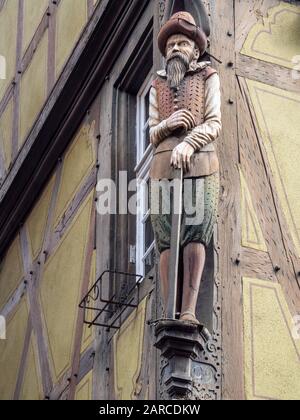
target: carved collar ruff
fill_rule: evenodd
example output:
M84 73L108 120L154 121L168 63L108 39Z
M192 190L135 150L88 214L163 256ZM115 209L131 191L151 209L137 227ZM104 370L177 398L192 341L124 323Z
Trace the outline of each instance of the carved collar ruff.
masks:
M194 73L199 71L210 65L212 63L209 61L202 61L204 62L199 62L195 64L193 64L191 63L187 73ZM164 70L161 70L157 71L157 73L160 77L165 78L167 77L166 70L162 69Z

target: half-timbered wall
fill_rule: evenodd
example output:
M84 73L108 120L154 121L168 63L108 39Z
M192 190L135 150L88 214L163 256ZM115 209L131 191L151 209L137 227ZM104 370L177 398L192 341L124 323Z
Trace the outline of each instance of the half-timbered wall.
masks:
M5 64L5 78L0 77L0 184L4 182L5 177L26 140L49 94L53 88L76 44L83 29L92 13L97 1L93 0L0 0L0 54Z
M155 41L158 30L173 8L185 5L186 1L124 0L103 24L106 45L114 45L107 53L100 37L101 54L94 56L95 66L85 61L90 70L82 79L77 74L73 77L76 60L83 56L101 15L115 1L73 0L0 0L0 58L5 57L6 79L0 78L0 207L28 155L41 128L35 121L46 124L50 115L52 125L56 130L36 165L44 187L33 175L33 169L25 162L32 174L23 190L30 208L25 218L17 217L22 196L10 194L18 211L14 217L16 234L8 239L0 264L0 313L7 321L6 340L0 340L0 399L154 399L160 396L160 358L153 346L153 329L147 324L162 315L156 263L141 287L139 308L127 313L119 330L115 332L97 328L89 329L83 325L83 313L77 306L88 288L105 269L121 267L125 270L135 270L128 260L131 236L126 234L129 224L126 216L118 219L96 213L97 180L116 177L116 168L134 170L121 165L127 160L122 144L134 130L130 121L132 110L126 115L126 104L134 104L134 92L138 79L127 74L135 59L145 60L140 48L152 30ZM212 341L208 347L217 377L215 386L207 390L206 398L241 399L300 399L300 338L296 328L300 310L300 229L298 160L299 156L300 86L300 6L298 1L258 0L204 0L211 19L211 52L221 63L212 58L212 64L218 71L221 80L223 132L216 142L221 164L221 187L219 213L211 252L214 263L214 295L211 319ZM76 93L71 102L58 96L69 79L75 82ZM47 114L55 102L59 100L58 110L69 116L56 126L52 114ZM39 187L40 193L33 204L27 186ZM154 47L154 72L164 64ZM57 138L67 146L64 151L50 147ZM45 102L51 93L55 93L50 104ZM51 162L42 166L48 155ZM148 58L146 72L151 69Z
M223 132L218 144L221 163L221 190L217 245L219 265L218 276L222 285L222 386L223 398L252 399L300 399L300 341L296 329L300 305L299 275L298 202L300 188L297 168L299 151L299 118L300 80L299 76L300 14L299 2L287 2L270 0L260 1L238 1L225 2L209 1L213 27L211 53L221 60L222 64L214 63L221 77L222 95Z
M96 133L98 129L99 111L97 100L78 130L66 152L62 157L39 198L3 259L1 263L0 281L1 289L1 313L5 315L7 322L7 339L0 342L0 367L1 371L0 388L1 399L13 398L30 399L58 398L65 392L74 394L76 383L81 383L75 394L79 396L86 391L78 374L81 357L91 346L94 332L83 327L82 312L78 310L78 305L83 295L95 279L96 260L95 247L95 196L97 140ZM84 374L89 373L86 367Z

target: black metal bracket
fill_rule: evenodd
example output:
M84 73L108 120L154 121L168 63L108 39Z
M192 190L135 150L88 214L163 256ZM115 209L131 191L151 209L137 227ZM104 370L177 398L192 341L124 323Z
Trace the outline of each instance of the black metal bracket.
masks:
M119 329L121 325L121 319L122 315L127 308L136 308L139 303L139 292L140 286L143 280L143 276L140 275L113 270L105 270L100 276L79 304L79 307L84 310L84 323L90 327L95 326L104 327L108 329ZM109 281L116 283L116 279L122 286L122 292L118 298L115 293L109 298L104 296L104 282L107 275ZM110 287L107 288L109 291Z

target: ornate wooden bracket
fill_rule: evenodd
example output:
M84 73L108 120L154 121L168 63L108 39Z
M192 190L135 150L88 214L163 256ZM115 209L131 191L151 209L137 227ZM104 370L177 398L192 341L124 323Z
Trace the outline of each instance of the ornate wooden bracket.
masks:
M155 330L156 341L155 346L161 350L160 395L161 399L190 400L199 400L206 399L213 400L218 399L220 386L219 387L218 370L210 353L211 336L206 328L200 325L174 320L162 320L157 323Z

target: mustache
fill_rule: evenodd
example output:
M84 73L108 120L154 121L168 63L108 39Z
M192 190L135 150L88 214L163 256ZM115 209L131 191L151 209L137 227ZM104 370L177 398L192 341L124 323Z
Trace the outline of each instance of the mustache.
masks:
M172 60L177 59L181 60L187 68L189 65L189 60L186 54L179 52L177 52L173 54L167 59L167 64L169 64Z

